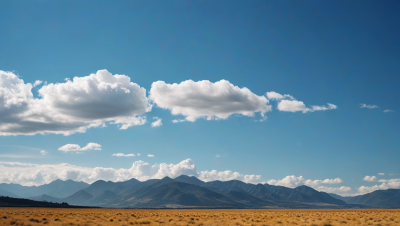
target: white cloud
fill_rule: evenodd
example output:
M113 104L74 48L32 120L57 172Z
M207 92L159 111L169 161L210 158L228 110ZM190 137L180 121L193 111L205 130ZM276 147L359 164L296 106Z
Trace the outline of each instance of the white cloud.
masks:
M174 123L183 122L187 121L186 120L182 119L179 120L175 119L171 121Z
M45 155L49 153L48 152L44 150L41 150L40 153L41 155Z
M43 81L37 80L36 80L33 85L33 87L35 87L43 83L41 82Z
M379 182L385 182L379 185L369 186L371 187L366 186L362 186L358 188L358 191L362 194L368 193L372 192L376 190L396 189L399 189L400 187L400 179L393 179L389 180L379 180Z
M386 174L384 173L378 173L378 175L382 175L382 176Z
M296 100L284 100L280 101L277 107L279 111L294 112L301 111L304 113L318 111L332 110L337 108L337 106L333 104L327 103L328 106L322 105L324 106L317 106L315 105L308 109L304 103L304 102Z
M329 103L328 102L327 106L324 105L320 106L316 105L312 105L311 107L306 107L306 106L303 101L296 100L294 97L288 94L282 95L276 92L272 91L273 92L267 92L266 95L270 100L276 100L280 101L277 106L277 109L280 111L292 112L296 112L300 111L304 113L310 112L321 111L337 109L337 106L333 104Z
M266 112L271 111L271 107L268 103L267 97L262 96L258 96L250 91L248 88L240 88L230 83L229 81L223 80L213 83L206 80L195 82L191 80L187 80L180 83L167 84L163 81L153 82L150 90L149 99L153 101L159 107L165 109L169 109L173 115L181 115L185 116L185 120L193 122L200 118L206 118L207 120L218 119L226 119L233 114L239 114L252 117L258 111L263 117Z
M15 183L27 186L38 185L49 183L56 179L66 180L71 179L77 181L83 181L89 183L99 180L122 181L135 178L141 181L152 179L159 179L167 176L174 178L183 175L195 176L204 181L217 180L225 181L235 179L247 182L253 182L261 178L260 176L252 175L244 175L237 172L227 171L220 172L215 170L198 172L195 164L191 159L187 159L177 164L168 164L164 163L152 165L143 161L135 161L130 168L123 168L117 169L113 168L93 167L95 168L77 166L65 163L57 164L34 164L14 162L0 162L0 183Z
M387 109L383 111L384 113L395 112L394 110Z
M154 117L152 118L157 120L153 122L151 124L152 127L158 127L162 125L162 119L157 117Z
M101 145L96 143L88 143L85 147L81 148L79 145L75 144L67 144L57 149L60 151L67 152L69 152L88 151L89 150L101 150Z
M220 155L218 154L216 154L216 157L220 157Z
M362 179L365 181L372 182L376 180L378 178L375 176L366 176Z
M132 157L136 155L134 154L128 154L118 153L114 153L116 154L112 154L112 156L121 157Z
M130 77L123 75L113 75L106 70L99 70L97 73L82 77L75 77L62 83L52 84L44 84L38 91L40 98L34 98L32 92L33 85L29 83L25 84L23 80L11 72L0 71L0 135L19 135L50 134L62 134L67 135L79 132L84 132L89 128L103 126L107 123L117 124L121 125L120 129L126 129L131 126L144 124L146 119L142 114L151 110L151 106L148 102L145 89L130 81Z
M261 177L260 175L243 175L237 172L233 172L229 170L223 171L219 171L213 170L211 171L201 171L201 172L198 178L201 180L206 181L213 181L218 180L222 181L235 180L239 180L243 181L247 183L252 183L262 178Z
M141 154L139 153L137 153L137 156L141 156Z
M287 176L284 178L280 180L275 180L273 179L266 182L271 185L283 186L291 188L293 188L297 187L301 185L306 185L314 188L318 190L320 188L328 189L327 187L321 186L319 185L324 184L338 184L343 182L343 180L339 178L332 179L318 180L312 180L308 179L308 180L305 179L301 176L297 177L293 175L289 176ZM331 189L337 189L335 188L328 188Z
M360 108L366 108L371 109L378 108L378 106L377 105L373 105L359 104L361 105Z
M154 157L154 155L150 154L149 153L148 157Z
M294 99L294 97L288 94L286 94L282 95L276 92L272 91L271 92L267 92L266 95L268 99L277 100L288 98L289 99Z
M319 186L314 188L316 189L316 190L325 192L330 193L343 193L350 192L352 189L351 188L346 186L336 187L331 187Z
M307 112L308 110L308 109L302 101L292 100L282 100L278 105L277 107L279 111L295 112L299 111L303 111L303 113Z

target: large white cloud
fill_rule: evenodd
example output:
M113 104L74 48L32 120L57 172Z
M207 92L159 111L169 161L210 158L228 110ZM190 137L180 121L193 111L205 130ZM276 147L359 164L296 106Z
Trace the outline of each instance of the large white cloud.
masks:
M138 85L130 81L130 77L123 75L113 75L106 70L99 70L97 73L82 77L76 77L63 83L51 84L45 84L38 91L40 98L34 98L31 90L33 86L29 83L25 84L18 76L11 72L0 71L0 135L17 135L21 134L25 135L42 134L50 133L67 135L78 132L85 132L87 128L102 126L107 122L121 125L120 129L125 129L131 126L144 124L147 120L141 115L151 109L146 96L146 90Z
M271 111L271 107L266 97L257 95L253 93L247 88L240 88L225 80L221 80L214 83L206 80L195 82L191 80L187 80L180 83L168 84L163 81L154 82L151 87L150 92L149 99L153 101L158 107L171 110L172 115L183 115L187 121L194 121L203 116L209 120L214 119L226 119L233 114L240 114L246 116L254 116L255 112L260 112L263 117L266 112Z
M379 180L379 182L383 182L383 183L379 185L369 186L362 186L358 188L358 191L362 194L373 192L373 191L378 190L396 189L400 189L400 179L391 179L389 180Z
M343 180L339 178L332 179L316 180L305 179L301 176L297 177L293 175L289 176L287 176L284 178L280 180L275 180L273 179L266 182L271 185L283 186L291 188L293 188L297 187L301 185L306 185L312 187L317 190L322 191L331 192L342 193L347 192L351 190L351 188L343 186L339 187L330 187L320 186L323 184L339 184L343 182Z
M67 152L77 152L81 151L96 150L101 150L101 145L96 143L88 143L85 147L81 148L79 145L75 144L67 144L57 149L60 151Z
M160 179L166 176L173 178L177 177L183 174L186 175L195 176L204 181L217 180L225 181L235 179L247 182L254 182L260 178L260 176L254 175L244 175L237 172L227 171L220 172L215 170L198 172L195 163L191 159L187 159L177 164L168 164L164 163L152 165L143 161L135 161L130 168L122 168L118 169L114 168L95 167L95 168L77 166L65 163L59 164L35 164L15 162L0 162L0 183L15 183L29 186L34 185L39 185L51 182L56 179L67 180L69 179L91 183L98 180L124 181L133 178L143 181L154 178Z

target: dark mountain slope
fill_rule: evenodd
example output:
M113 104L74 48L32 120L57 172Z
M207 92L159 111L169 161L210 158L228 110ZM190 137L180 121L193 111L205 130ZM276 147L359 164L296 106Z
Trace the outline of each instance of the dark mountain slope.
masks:
M123 187L121 190L119 186L118 186L110 190L119 195L126 194L127 194L140 188L148 186L160 180L158 179L151 179L146 181L137 183L129 186L127 187Z
M71 195L80 190L86 188L89 184L82 182L78 182L70 180L64 181L60 180L56 180L51 183L39 186L24 186L17 184L0 184L0 189L11 192L20 197L33 197L45 194L55 197L59 198L63 198Z
M315 200L311 197L308 195L304 194L301 192L297 191L294 189L282 186L277 186L265 184L264 186L268 189L267 190L276 195L279 196L279 199L282 200L294 202L315 202Z
M60 200L64 201L62 202L67 202L68 204L77 205L81 205L87 201L93 198L94 196L90 194L83 190L81 190L66 198Z
M363 195L353 197L348 200L347 203L354 204L361 204L374 207L387 208L400 208L400 189L390 189L386 190L379 190Z
M190 184L198 185L199 186L204 186L206 183L205 182L198 179L197 177L193 176L182 175L173 179L176 181L181 182L182 182Z
M351 198L353 197L350 197L342 196L332 193L327 193L334 198L345 201L346 202Z
M249 206L260 206L258 207L275 205L277 204L269 201L263 200L253 196L248 193L243 191L232 190L227 192L223 195L225 195L229 198L230 198L236 202Z
M72 180L68 180L64 181L60 180L56 180L48 184L39 186L37 192L39 192L42 194L46 194L52 196L56 198L64 198L69 196L80 190L85 188L89 186L89 184L82 182L76 182Z
M200 186L176 181L168 177L162 179L152 183L147 186L143 186L129 192L122 194L107 204L108 205L114 207L124 207L128 206L133 207L141 207L145 206L150 207L183 206L198 206L203 207L207 206L212 207L234 207L243 206L243 205L224 195Z
M51 202L60 203L64 202L60 199L47 195L44 194L44 195L39 196L30 198L31 200L40 201L44 201Z
M95 182L85 189L85 191L94 196L98 195L98 194L104 192L102 191L109 190L115 192L113 193L118 193L123 190L130 186L131 186L141 182L133 178L129 180L122 182L113 182L109 181L99 180Z
M84 204L90 206L101 206L106 203L112 200L118 195L113 192L108 190L105 190L97 195L91 199L87 200Z
M19 196L11 192L4 190L0 189L0 196L6 196L14 198L20 198Z
M293 189L296 191L300 192L309 196L316 202L322 203L326 203L340 205L347 205L345 204L347 203L342 200L336 199L331 196L327 193L323 192L319 192L314 189L304 185L303 185Z

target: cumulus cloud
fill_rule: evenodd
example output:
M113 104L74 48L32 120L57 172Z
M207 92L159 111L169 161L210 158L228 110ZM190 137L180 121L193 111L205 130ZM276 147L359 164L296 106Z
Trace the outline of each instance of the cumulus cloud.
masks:
M157 117L153 117L153 119L157 120L153 122L151 124L152 127L158 127L162 125L162 119Z
M384 173L378 173L378 175L382 175L382 176L386 174Z
M206 118L207 120L218 119L225 119L234 114L238 114L252 117L258 111L263 117L266 112L271 111L271 107L267 98L263 96L259 96L253 93L247 88L240 88L225 80L221 80L214 83L206 80L195 82L191 80L187 80L180 83L168 84L163 81L153 82L150 90L149 99L155 103L159 107L165 109L169 109L173 115L181 115L185 116L185 120L193 122L200 118Z
M312 187L317 190L322 191L327 191L329 190L337 192L345 192L345 191L347 187L342 186L342 190L339 189L341 188L336 188L321 186L321 184L339 184L343 182L343 180L339 178L332 179L316 180L305 179L301 176L297 177L293 175L289 176L287 176L281 180L277 180L273 179L266 182L271 185L283 186L291 188L294 188L299 186L304 185Z
M34 98L32 92L33 84L26 83L16 75L11 72L0 71L0 135L15 135L54 134L62 134L67 135L79 132L85 132L88 128L104 126L106 122L121 125L120 129L126 129L135 125L141 125L146 122L146 118L142 114L151 110L151 106L148 102L145 89L130 81L130 77L123 75L113 75L106 70L99 70L97 73L82 77L74 77L73 80L66 79L63 83L51 84L45 84L38 90L39 98Z
M385 182L379 185L369 186L362 186L358 188L358 191L362 194L373 192L373 191L378 190L397 189L399 189L400 187L400 179L392 179L388 180L379 180L379 182Z
M154 157L154 155L150 154L149 153L148 157Z
M372 182L376 180L378 178L375 176L366 176L362 179L365 181Z
M229 170L223 171L219 171L213 170L211 171L201 171L201 172L198 178L201 180L206 181L213 181L218 180L222 181L235 180L239 180L243 181L247 183L252 183L262 178L261 177L260 175L244 175L237 172L233 172Z
M394 110L387 109L383 111L384 113L395 112Z
M283 100L281 101L280 101L277 107L279 111L294 112L300 111L304 113L311 112L319 111L332 110L337 108L337 106L333 104L328 103L326 107L325 105L322 106L311 106L311 108L306 107L306 106L302 101L294 100Z
M314 188L316 189L316 190L325 192L330 193L343 193L350 192L352 189L351 188L346 186L336 187L331 187L319 186Z
M337 109L337 106L333 104L329 103L328 102L327 106L324 105L320 106L316 105L313 105L309 107L306 106L303 101L296 100L294 97L288 94L282 95L276 92L272 91L273 92L267 92L266 95L270 100L276 100L280 101L277 106L277 109L280 111L292 112L296 112L300 111L304 113L310 112L321 111Z
M129 154L119 153L115 153L113 154L112 155L112 156L121 157L132 157L136 155L134 154Z
M36 80L33 85L33 87L35 87L43 83L41 82L43 81L37 80Z
M359 104L361 105L360 108L366 108L371 109L378 108L378 106L376 105L371 105L363 104Z
M95 168L77 166L65 163L57 164L34 164L14 162L0 162L0 183L15 183L27 186L46 184L56 179L82 181L91 183L97 180L123 181L135 178L141 181L152 179L159 179L167 176L174 178L183 175L195 176L204 181L217 180L225 181L234 179L249 182L253 182L261 178L260 176L252 175L244 175L237 172L227 171L220 172L215 170L198 172L195 163L190 159L186 159L177 164L168 164L164 163L152 165L143 161L135 161L130 168L121 168L119 169L113 168L93 167Z
M45 155L49 153L48 152L44 150L41 150L40 153L41 155Z
M276 92L272 91L271 92L267 92L266 95L268 99L277 100L278 100L286 98L291 99L295 99L294 97L288 94L286 94L282 95Z
M57 149L60 151L67 152L77 152L81 151L96 150L101 150L101 145L96 143L88 143L85 147L81 148L79 145L75 144L67 144Z

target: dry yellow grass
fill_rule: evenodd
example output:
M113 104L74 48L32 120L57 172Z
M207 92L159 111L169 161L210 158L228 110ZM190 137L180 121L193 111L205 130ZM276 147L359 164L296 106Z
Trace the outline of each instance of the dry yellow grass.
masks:
M73 225L77 226L92 225L161 225L226 225L293 225L327 226L344 225L400 225L400 210L375 209L361 210L253 210L195 210L191 209L183 210L181 209L169 210L105 209L68 209L46 208L0 208L0 225L23 225L27 226L52 225Z

